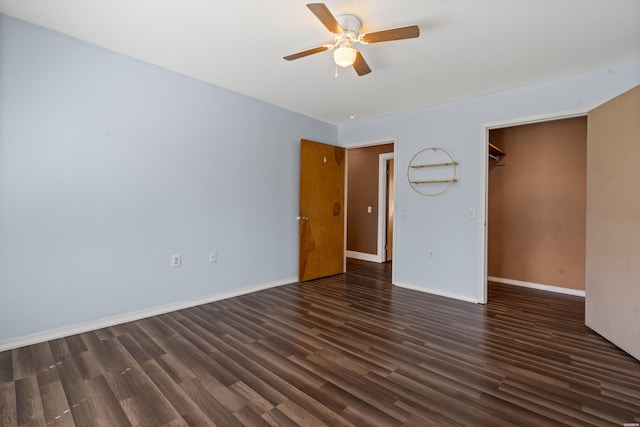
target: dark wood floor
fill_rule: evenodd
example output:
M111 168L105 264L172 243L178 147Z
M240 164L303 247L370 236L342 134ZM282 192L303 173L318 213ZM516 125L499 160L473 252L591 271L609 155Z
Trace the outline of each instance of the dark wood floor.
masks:
M346 274L307 283L284 286L126 324L0 353L0 425L198 426L227 425L287 426L344 425L390 426L497 425L619 425L640 422L640 363L585 327L583 298L491 284L488 305L476 305L390 286L390 266L350 260Z

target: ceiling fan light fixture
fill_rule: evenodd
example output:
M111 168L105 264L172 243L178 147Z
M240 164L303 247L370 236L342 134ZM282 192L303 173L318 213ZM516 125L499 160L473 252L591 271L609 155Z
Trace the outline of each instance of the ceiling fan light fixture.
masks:
M362 22L358 16L350 14L345 14L334 16L324 3L310 3L306 6L334 37L334 44L320 46L283 57L287 61L299 59L317 53L335 49L333 52L336 72L336 78L338 73L338 66L344 68L352 66L359 77L370 73L371 69L360 52L351 46L356 43L369 44L420 37L420 30L418 25L413 25L368 33L360 34Z
M349 46L341 46L334 51L334 60L337 65L345 68L353 65L355 61L356 57L356 50Z

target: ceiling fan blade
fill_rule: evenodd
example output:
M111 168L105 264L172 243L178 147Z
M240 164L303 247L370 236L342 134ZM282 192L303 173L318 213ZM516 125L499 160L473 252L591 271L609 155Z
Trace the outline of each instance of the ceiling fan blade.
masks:
M371 72L370 68L359 51L356 51L356 58L354 63L353 66L356 72L359 76L362 76L367 74Z
M323 24L331 33L337 34L341 34L343 31L343 29L324 3L311 3L306 5L311 11Z
M409 26L365 34L362 36L362 40L366 43L374 43L397 40L413 38L419 37L420 33L419 27L416 25Z
M307 56L328 50L332 46L328 45L325 45L303 51L283 57L284 60L290 61L298 59Z

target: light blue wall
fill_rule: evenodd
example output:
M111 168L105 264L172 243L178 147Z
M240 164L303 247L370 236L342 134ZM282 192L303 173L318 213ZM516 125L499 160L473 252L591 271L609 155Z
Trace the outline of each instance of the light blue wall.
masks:
M336 143L338 128L130 58L2 15L0 15L0 342L130 312L295 277L297 273L297 235L299 139L303 138ZM169 257L181 252L183 268L171 269ZM208 255L210 250L218 250L218 263L209 264Z
M485 180L485 124L502 121L512 121L520 118L574 111L586 111L610 99L640 83L640 62L588 73L501 92L467 99L372 120L354 122L339 128L338 137L340 144L348 147L366 142L397 138L396 151L397 190L396 195L396 240L394 248L394 274L396 283L473 301L482 299L484 259L484 239L483 222ZM459 182L441 196L427 197L417 194L408 184L406 170L411 157L421 149L434 146L447 149L460 164L458 171ZM478 214L475 219L469 218L469 209L476 209ZM433 261L428 259L428 251L434 251Z
M484 183L484 123L593 107L640 83L640 63L632 64L381 118L335 127L7 17L0 15L0 344L29 335L195 298L293 278L297 273L297 226L299 138L308 138L346 146L396 138L397 208L394 272L397 283L471 300L480 299L484 218L468 219L468 209L482 210ZM441 197L429 198L416 194L406 182L406 166L415 152L429 146L446 147L460 163L458 183ZM183 268L170 269L170 254L182 253ZM217 249L219 261L210 265L207 252ZM427 251L434 250L435 260L427 260Z

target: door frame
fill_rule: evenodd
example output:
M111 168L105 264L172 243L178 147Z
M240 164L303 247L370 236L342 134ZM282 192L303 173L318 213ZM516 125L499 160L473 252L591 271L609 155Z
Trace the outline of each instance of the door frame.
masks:
M387 161L395 159L395 144L394 146L394 152L381 154L379 156L379 171L378 194L378 215L377 258L379 263L386 262L386 253L387 235L386 231L387 211L387 197L388 193L387 182ZM394 167L393 184L395 188L395 169ZM392 226L395 230L395 219ZM395 241L395 232L393 235ZM395 246L392 241L393 248Z
M483 123L481 126L481 136L482 146L480 162L484 179L481 179L480 204L481 205L479 219L482 229L481 248L478 250L484 255L480 258L482 264L479 270L481 275L478 279L478 303L483 304L487 304L488 292L488 201L489 165L488 158L489 150L488 146L489 140L489 130L558 120L585 116L594 107L585 107L583 108L554 112L545 113L536 115L507 119L499 121Z

